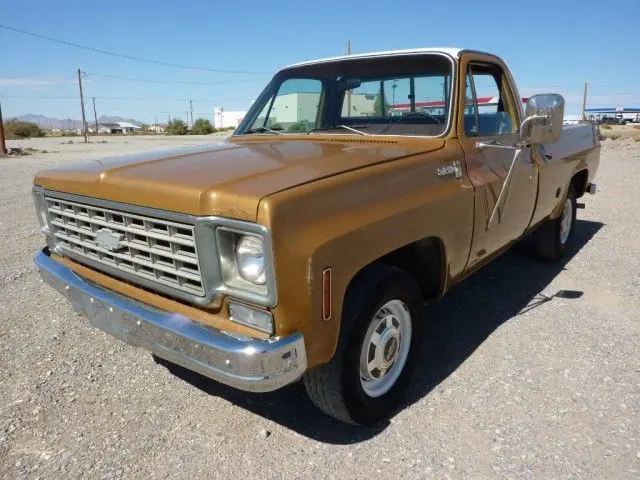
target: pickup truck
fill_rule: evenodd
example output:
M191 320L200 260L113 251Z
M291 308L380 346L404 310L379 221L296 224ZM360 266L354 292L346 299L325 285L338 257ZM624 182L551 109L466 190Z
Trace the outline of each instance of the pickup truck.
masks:
M545 260L559 260L572 240L578 197L594 192L600 150L597 127L589 123L563 127L564 99L556 94L533 95L524 106L507 65L493 54L461 49L417 49L348 56L307 62L282 68L264 89L232 136L221 143L91 161L37 173L32 192L47 246L34 258L44 280L64 295L92 325L132 345L147 349L156 357L236 388L254 392L271 391L302 379L312 402L327 414L347 423L367 425L389 416L402 404L402 394L419 359L422 326L429 320L422 307L522 239L533 254Z

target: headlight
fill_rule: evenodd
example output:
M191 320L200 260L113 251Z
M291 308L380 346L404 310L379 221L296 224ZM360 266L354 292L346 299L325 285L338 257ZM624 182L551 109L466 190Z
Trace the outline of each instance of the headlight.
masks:
M217 290L236 299L267 307L272 307L276 305L277 301L274 266L271 243L270 232L260 225L243 222L226 220L230 225L216 225L216 237L221 283Z
M258 285L262 285L266 283L266 275L263 242L259 237L244 235L237 241L235 252L238 271L243 279Z

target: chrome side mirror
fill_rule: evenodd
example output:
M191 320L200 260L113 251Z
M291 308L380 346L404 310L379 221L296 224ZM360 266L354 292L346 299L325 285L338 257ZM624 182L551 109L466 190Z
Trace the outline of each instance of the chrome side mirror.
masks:
M564 98L558 94L541 94L530 97L526 105L525 119L522 123L519 130L520 142L526 144L543 144L554 143L560 138L562 131L564 112Z

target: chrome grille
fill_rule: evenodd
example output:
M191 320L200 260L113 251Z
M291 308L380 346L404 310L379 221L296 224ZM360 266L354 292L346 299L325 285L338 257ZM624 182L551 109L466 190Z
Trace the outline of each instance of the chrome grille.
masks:
M101 264L140 278L170 287L192 295L201 296L205 294L197 252L193 225L179 223L50 197L45 197L51 229L59 246L65 251L97 264ZM116 249L110 250L102 247L96 243L96 233L102 229L107 229L120 238Z

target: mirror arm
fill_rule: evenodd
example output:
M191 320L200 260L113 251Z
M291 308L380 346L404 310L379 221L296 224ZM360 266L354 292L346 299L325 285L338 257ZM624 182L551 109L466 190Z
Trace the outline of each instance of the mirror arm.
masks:
M528 129L530 125L536 122L540 122L544 125L547 125L550 120L551 120L551 116L547 115L533 115L524 119L520 127L518 134L519 139L518 144L522 146L527 143L523 136Z
M514 148L515 151L514 158L507 174L503 183L503 186L501 190L487 225L487 231L492 227L497 216L498 210L502 208L506 201L510 188L511 183L517 167L519 163L519 159L520 155L523 150L522 148Z

